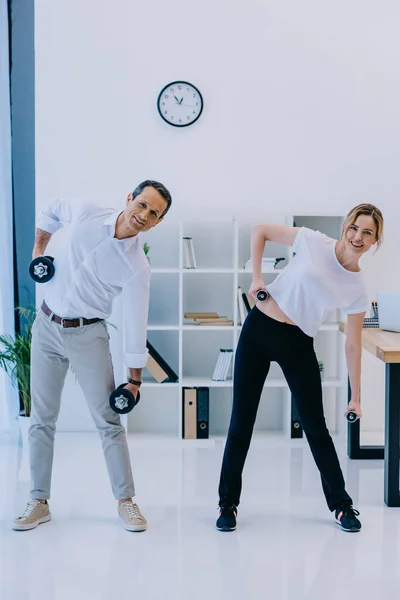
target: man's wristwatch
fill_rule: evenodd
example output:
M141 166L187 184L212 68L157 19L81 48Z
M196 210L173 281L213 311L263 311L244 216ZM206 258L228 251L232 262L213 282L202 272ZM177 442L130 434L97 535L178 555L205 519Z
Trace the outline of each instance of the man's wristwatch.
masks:
M128 383L134 385L138 387L140 387L142 383L142 381L138 380L134 380L129 377L128 378Z

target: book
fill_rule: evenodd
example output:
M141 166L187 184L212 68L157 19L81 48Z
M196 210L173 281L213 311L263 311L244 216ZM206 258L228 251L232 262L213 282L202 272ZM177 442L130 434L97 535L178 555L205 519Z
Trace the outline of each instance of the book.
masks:
M221 366L224 356L225 349L220 349L220 351L217 360L212 377L213 382L214 381L218 381L221 370Z
M233 321L231 320L225 320L221 321L213 322L209 321L205 321L197 323L198 326L231 326L233 325Z
M189 238L189 250L191 261L192 266L195 270L197 267L197 266L194 249L193 242L192 238Z
M286 260L284 257L262 257L262 261L261 265L262 269L261 268L262 272L270 272L274 270L280 270L277 268L280 262ZM252 272L252 261L250 257L246 262L244 266L244 270Z
M197 323L217 323L229 321L232 320L229 318L224 316L222 317L210 318L206 318L198 317L194 318L194 322Z
M188 319L203 318L219 318L219 317L218 313L212 312L206 313L208 312L194 312L192 313L184 313L184 317Z
M226 381L232 361L233 357L233 349L225 349L221 348L214 370L212 378L213 381Z
M150 343L147 339L147 347L149 351L149 356L146 365L147 369L151 374L159 383L168 382L178 382L178 376L168 364Z
M242 297L245 308L248 314L250 312L251 308L246 294L244 293L242 293Z
M183 268L188 269L192 268L190 255L189 242L188 244L189 239L187 238L183 238Z
M248 302L250 306L250 308L253 308L255 306L256 302L254 298L251 294L247 293L246 295L248 300Z
M242 293L243 295L242 289L239 285L237 290L238 304L238 321L240 325L243 325L245 319L247 315L243 301Z
M197 267L192 237L183 237L183 267L186 269L196 269Z

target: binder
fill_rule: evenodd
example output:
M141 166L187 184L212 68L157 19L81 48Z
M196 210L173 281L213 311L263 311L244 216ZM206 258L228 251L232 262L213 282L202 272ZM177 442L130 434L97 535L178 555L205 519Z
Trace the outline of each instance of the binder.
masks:
M195 388L184 387L182 390L182 433L183 439L208 439L209 435L209 387L193 387Z
M197 387L197 439L208 439L209 435L209 387Z
M168 364L155 349L147 339L147 347L149 351L149 357L147 362L146 367L156 380L160 383L167 381L170 382L178 382L178 376Z
M146 363L146 368L158 383L162 383L166 381L169 381L169 377L165 370L161 367L153 357L149 353L148 359Z
M183 439L196 439L197 435L197 392L196 388L183 388Z

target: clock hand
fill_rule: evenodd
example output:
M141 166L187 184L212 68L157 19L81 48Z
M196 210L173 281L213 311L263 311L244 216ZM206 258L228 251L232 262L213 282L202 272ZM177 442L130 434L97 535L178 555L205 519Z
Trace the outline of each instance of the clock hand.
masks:
M176 96L174 96L175 99L178 104L180 104L180 103Z
M182 97L179 103L180 104L182 104L183 98L184 97Z

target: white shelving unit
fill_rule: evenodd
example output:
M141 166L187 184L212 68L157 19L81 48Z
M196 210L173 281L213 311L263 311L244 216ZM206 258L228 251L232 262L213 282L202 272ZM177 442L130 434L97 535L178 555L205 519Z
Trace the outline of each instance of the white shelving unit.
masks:
M241 329L237 298L238 285L246 293L253 274L243 267L250 255L250 234L253 223L263 221L310 227L321 231L332 237L339 237L342 220L341 216L321 216L265 215L260 219L250 221L234 218L207 223L189 220L179 223L166 221L141 237L141 243L147 242L150 247L149 255L152 271L148 334L148 339L179 377L178 383L157 384L145 368L143 372L142 400L127 417L128 432L158 433L182 438L182 388L186 386L208 386L210 390L210 437L225 435L228 429L232 400L232 378L222 383L211 379L220 348L236 348ZM338 326L339 315L335 311L321 328L315 340L317 357L324 362L325 369L323 381L324 403L328 426L333 431L338 432L338 406L343 407L346 390L346 375L343 366L343 352ZM273 363L264 387L255 429L262 432L277 431L290 435L290 393L280 368ZM234 326L199 326L184 318L186 312L215 312L233 319ZM264 255L271 257L285 257L285 261L280 262L277 269L270 269L262 275L267 286L291 259L291 248L267 242ZM183 240L184 235L192 237L198 269L183 269Z

